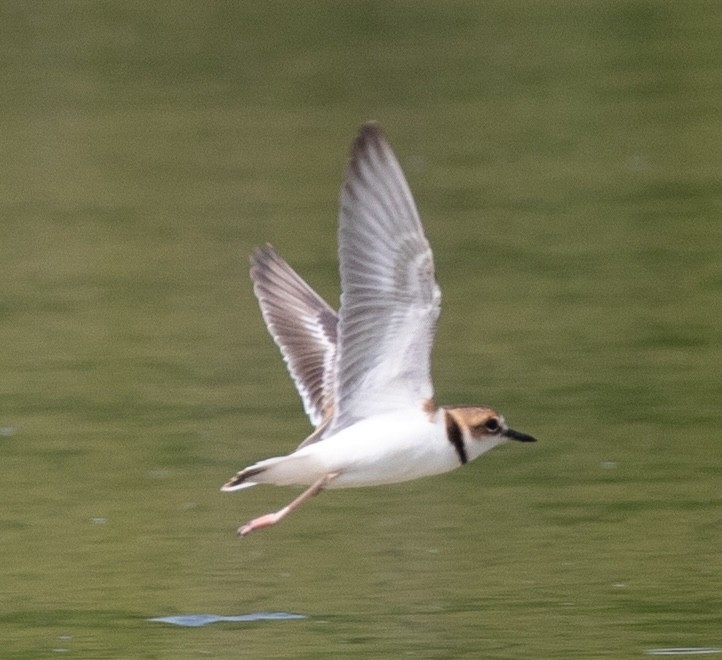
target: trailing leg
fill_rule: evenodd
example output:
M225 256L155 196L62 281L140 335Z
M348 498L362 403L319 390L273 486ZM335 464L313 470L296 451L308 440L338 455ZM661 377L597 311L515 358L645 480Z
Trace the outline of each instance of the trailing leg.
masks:
M250 521L239 528L238 534L243 537L255 531L274 525L309 499L321 492L327 485L332 480L339 474L337 473L329 473L318 480L305 491L290 503L278 511L261 516Z

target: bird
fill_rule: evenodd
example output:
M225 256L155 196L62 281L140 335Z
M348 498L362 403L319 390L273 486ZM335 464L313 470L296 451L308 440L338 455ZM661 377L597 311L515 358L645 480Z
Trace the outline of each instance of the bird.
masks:
M307 487L285 507L250 520L237 530L241 537L276 524L311 498L325 490L385 485L443 473L459 468L506 441L535 442L535 437L512 429L499 411L484 405L437 405L431 377L431 353L441 305L441 293L436 279L432 252L404 173L381 127L373 120L362 125L352 144L339 197L338 245L341 292L338 313L319 296L269 244L252 252L250 275L263 319L283 358L314 430L291 454L263 459L241 470L220 488L230 492L261 484Z

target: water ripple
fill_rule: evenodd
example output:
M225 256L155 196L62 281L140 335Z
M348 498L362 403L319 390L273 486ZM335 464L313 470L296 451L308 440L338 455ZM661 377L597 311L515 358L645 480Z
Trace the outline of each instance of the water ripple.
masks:
M670 648L663 648L647 649L645 654L660 656L672 656L695 655L703 655L718 654L722 653L722 648L706 647L675 647Z

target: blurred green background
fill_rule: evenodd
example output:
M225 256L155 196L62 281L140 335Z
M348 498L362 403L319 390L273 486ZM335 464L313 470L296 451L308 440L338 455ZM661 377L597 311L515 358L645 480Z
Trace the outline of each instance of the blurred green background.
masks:
M720 447L722 280L722 4L698 1L502 2L38 2L0 3L0 544L2 657L173 658L333 658L337 657L632 658L688 647L710 651L722 647L722 461ZM541 439L537 446L505 446L455 474L389 487L324 494L275 528L239 542L237 524L287 503L295 491L261 487L229 497L217 488L250 460L290 451L310 431L290 381L260 318L246 273L252 246L270 241L332 305L338 300L335 224L337 194L350 142L360 124L373 117L384 126L407 174L432 244L445 302L433 362L440 403L484 402L503 410L512 425ZM146 619L182 614L239 615L266 611L301 613L303 620L220 623L190 630Z

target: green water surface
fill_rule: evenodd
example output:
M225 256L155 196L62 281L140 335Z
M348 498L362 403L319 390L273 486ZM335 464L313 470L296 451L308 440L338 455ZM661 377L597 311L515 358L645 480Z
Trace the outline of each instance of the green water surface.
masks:
M0 4L0 596L0 655L4 658L341 658L642 658L655 649L722 647L722 329L722 4L698 1L504 2L39 2ZM338 297L335 226L337 192L350 141L361 123L373 117L383 124L410 179L434 250L444 305L434 357L437 398L442 403L485 402L501 409L514 427L539 437L537 445L508 444L455 473L396 486L324 494L273 529L239 541L237 524L287 503L298 491L268 487L227 495L217 490L236 470L256 459L290 451L310 431L285 369L263 326L247 277L247 255L268 240L335 306ZM192 614L241 615L261 612L295 613L304 619L223 622L188 629L148 619Z

